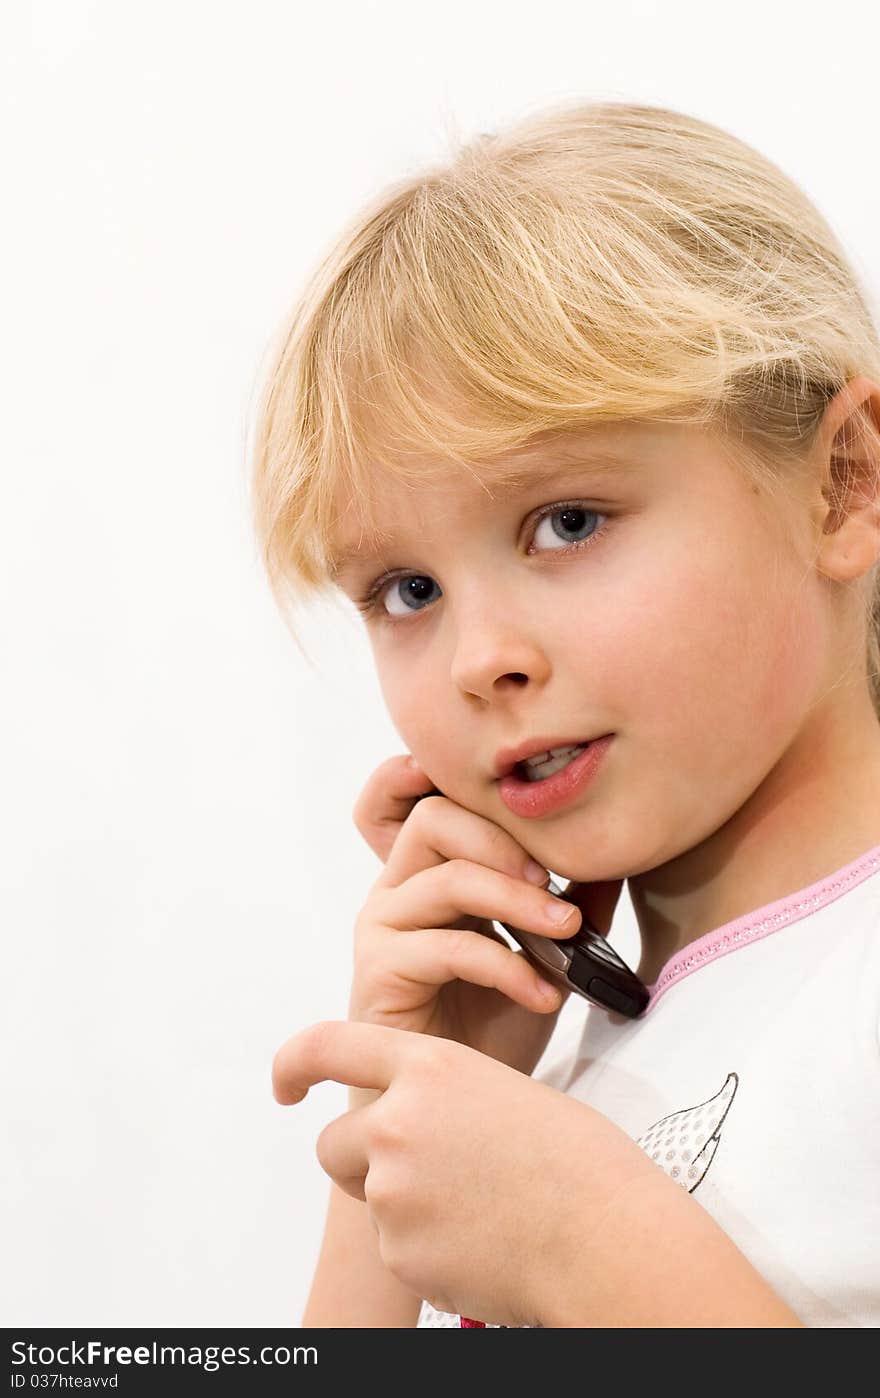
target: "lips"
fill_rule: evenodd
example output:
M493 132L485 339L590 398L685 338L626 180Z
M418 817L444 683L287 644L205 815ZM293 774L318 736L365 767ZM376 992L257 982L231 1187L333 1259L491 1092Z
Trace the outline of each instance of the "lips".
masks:
M606 754L614 741L614 734L608 734L587 744L582 751L554 774L532 781L515 769L498 781L499 797L516 816L526 819L535 819L553 815L563 810L584 794L601 775Z
M518 763L539 755L553 749L588 745L602 735L597 735L591 738L555 736L551 737L530 739L513 748L503 748L496 754L495 769L495 779L500 780L514 771Z

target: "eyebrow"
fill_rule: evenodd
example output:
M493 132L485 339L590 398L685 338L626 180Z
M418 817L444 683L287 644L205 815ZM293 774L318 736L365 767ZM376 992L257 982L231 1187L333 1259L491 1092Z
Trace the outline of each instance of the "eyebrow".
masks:
M561 454L568 464L535 474L534 461L539 454L546 457L549 448L533 449L520 455L521 467L512 466L500 469L495 479L503 488L521 491L540 484L550 485L556 481L588 475L602 477L628 477L643 469L644 462L611 450L580 448L584 455L580 460L576 455L576 450L569 446L560 450L549 449L554 454ZM340 584L357 564L377 561L380 556L378 549L371 546L359 546L346 541L343 547L333 551L331 578L335 584ZM386 551L399 546L398 541L391 535L382 543L382 550ZM483 475L484 482L492 485L493 477Z

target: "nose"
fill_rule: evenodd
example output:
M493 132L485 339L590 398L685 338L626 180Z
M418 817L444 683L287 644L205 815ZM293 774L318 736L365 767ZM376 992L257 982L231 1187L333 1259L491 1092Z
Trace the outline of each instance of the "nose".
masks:
M479 607L465 605L452 620L455 627L455 643L450 668L451 682L463 693L489 700L506 690L522 688L529 683L543 684L549 674L548 658L536 635L537 623L517 613L508 600L506 605L500 597L491 608L483 602Z

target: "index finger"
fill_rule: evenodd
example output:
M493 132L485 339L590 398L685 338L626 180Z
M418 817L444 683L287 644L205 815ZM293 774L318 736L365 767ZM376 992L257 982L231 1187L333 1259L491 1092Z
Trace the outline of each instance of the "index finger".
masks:
M418 765L412 766L408 755L397 755L386 760L371 773L356 802L352 814L354 824L373 850L383 862L388 858L400 828L420 798L436 790L430 778Z
M305 1097L310 1087L324 1080L332 1080L348 1086L385 1090L391 1082L411 1039L417 1036L407 1031L386 1026L350 1021L324 1021L311 1025L291 1038L276 1052L272 1069L273 1096L282 1105L296 1104Z

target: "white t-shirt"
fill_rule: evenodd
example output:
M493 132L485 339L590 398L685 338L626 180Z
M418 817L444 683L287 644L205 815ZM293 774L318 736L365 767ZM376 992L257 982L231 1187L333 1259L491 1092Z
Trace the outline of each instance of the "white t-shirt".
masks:
M692 943L665 963L641 1018L623 1022L588 1004L580 1041L534 1076L602 1112L637 1141L656 1163L709 1212L760 1274L807 1327L880 1327L880 845L821 881L724 925ZM417 1326L460 1327L460 1320L423 1302Z

